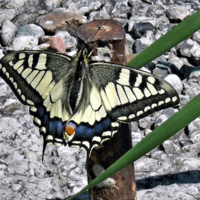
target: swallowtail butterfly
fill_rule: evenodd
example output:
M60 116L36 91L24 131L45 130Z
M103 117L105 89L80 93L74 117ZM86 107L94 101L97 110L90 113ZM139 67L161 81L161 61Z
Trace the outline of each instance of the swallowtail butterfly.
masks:
M30 106L30 114L44 139L43 155L45 147L49 143L63 145L61 144L82 148L86 150L88 157L92 148L111 138L118 130L120 123L126 123L137 120L159 110L178 104L179 98L175 90L169 83L154 75L122 65L103 62L94 62L89 59L87 55L87 51L84 46L74 58L57 53L42 51L20 51L11 53L3 57L0 61L0 75L7 83L11 88L21 103Z

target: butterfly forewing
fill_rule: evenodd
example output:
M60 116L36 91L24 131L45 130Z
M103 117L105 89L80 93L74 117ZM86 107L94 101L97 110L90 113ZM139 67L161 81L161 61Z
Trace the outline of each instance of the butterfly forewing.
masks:
M66 121L70 118L71 114L69 110L68 98L68 94L70 89L71 82L73 81L73 76L69 76L69 72L74 66L70 64L71 62L71 58L67 56L50 52L34 51L21 51L19 52L14 52L2 58L0 62L0 74L3 79L7 82L15 94L22 103L30 106L30 113L33 119L34 124L39 128L40 132L44 137L45 141L44 145L46 145L48 142L62 144L64 143L63 134L63 129Z
M118 121L123 122L128 122L132 121L137 120L150 114L154 112L168 107L176 105L179 101L178 95L172 86L161 78L145 72L131 68L126 66L108 63L91 63L88 71L93 80L101 95L102 101L107 111L112 118Z

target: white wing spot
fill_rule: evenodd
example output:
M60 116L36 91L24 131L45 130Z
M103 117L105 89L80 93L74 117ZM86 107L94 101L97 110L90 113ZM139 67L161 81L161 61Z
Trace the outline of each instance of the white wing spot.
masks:
M55 138L55 141L60 142L62 142L62 140L58 138Z
M91 106L89 105L88 105L84 112L83 116L82 117L82 122L88 123L88 122L93 111Z
M102 136L107 137L107 136L111 136L111 131L106 131L104 132L103 132Z
M177 97L175 95L172 99L173 102L176 102L177 101Z
M53 136L52 135L48 135L46 138L46 140L53 140Z
M24 70L21 75L22 75L23 78L25 78L33 71L29 68L28 68Z
M12 68L13 64L13 61L9 61L9 64Z
M23 95L21 95L22 100L25 101L25 96Z
M63 90L63 80L61 79L54 87L52 90L50 96L51 94L51 98L53 102L55 102L59 99L62 94Z
M16 90L17 88L17 83L15 82L14 81L13 85Z
M138 111L136 115L139 116L143 114L143 111Z
M150 76L146 79L152 84L156 83L155 82L155 78L151 76Z
M93 141L95 141L99 143L101 142L101 138L97 136L94 136L92 140Z
M134 88L132 89L135 95L138 100L142 99L144 96L140 89L138 88Z
M24 69L24 67L22 65L21 67L17 69L17 71L20 75L21 73Z
M126 116L120 116L122 117L118 117L118 120L124 121L128 119L127 118Z
M8 79L10 76L8 72L5 73L5 74Z
M30 74L26 79L26 81L30 84L35 77L38 73L39 71L38 70L34 70L34 72L33 70L31 74L30 72Z
M90 143L88 141L84 141L81 143L87 147L87 149L90 149Z
M30 105L34 105L34 102L30 100L27 100L27 103Z
M165 100L165 103L167 103L171 101L169 97L168 96Z
M4 67L3 66L2 70L5 74L6 71L6 68Z
M25 57L25 53L20 53L19 55L19 59L24 59Z
M37 110L37 108L35 107L31 107L30 110L34 112L38 111Z
M93 109L90 117L89 122L90 125L94 125L95 121L95 111Z
M122 86L121 86L117 84L117 87L118 95L120 99L122 105L128 103L129 102L123 89Z
M0 64L0 70L2 68L2 64Z
M104 91L101 89L100 93L101 95L101 97L103 101L105 107L108 112L109 110L110 112L111 108L110 102L109 102L107 97Z
M117 122L113 122L111 123L112 127L119 127L119 123Z
M127 96L130 103L134 102L136 99L136 98L131 89L130 88L125 86L124 88Z
M103 106L99 109L98 113L100 114L101 118L107 117L106 116L107 114Z
M120 73L118 81L117 79L116 82L122 85L130 85L129 81L130 75L130 70L122 68Z
M98 110L101 105L102 105L101 102L100 94L99 93L95 87L93 87L90 94L90 103L93 109L94 110Z
M34 120L37 124L41 125L41 120L36 117L35 116Z
M160 89L158 92L160 93L158 94L164 94L165 92L165 90L164 89Z
M145 88L144 91L145 97L150 97L151 95L151 94L147 88Z
M12 67L16 70L22 65L24 61L22 60L20 60ZM12 66L12 65L11 64L11 66Z
M157 104L155 103L153 103L151 107L152 107L152 109L155 107L157 107Z
M33 54L31 54L28 59L28 64L30 68L32 68L33 62Z
M36 90L41 94L39 95L43 95L43 93L44 93L51 82L52 80L52 73L49 71L48 70L44 76L43 76L42 80L41 80L36 88ZM44 96L44 98L46 94L47 95L46 93Z
M135 81L134 87L139 87L142 82L142 77L139 73L136 79L136 83Z
M39 56L38 62L36 66L34 67L37 69L42 70L46 69L46 66L47 54L41 53Z
M116 91L114 83L110 82L109 82L105 89L108 101L109 101L112 108L116 107L117 105L121 105L121 104L119 100L119 98L117 94L117 91Z
M41 132L46 133L46 128L45 127L41 127L40 130Z
M164 101L159 101L158 104L159 107L161 105L164 104Z
M21 90L19 89L17 89L18 94L21 95Z
M152 95L156 95L158 93L154 86L152 84L148 83L147 82L147 86L150 91Z
M150 110L150 106L146 106L144 109L144 112L148 112L146 111Z
M31 83L31 85L35 90L36 87L39 83L43 76L45 72L43 71L39 72L38 74Z
M13 81L15 80L11 77L9 80L11 81L11 83L15 82Z
M132 119L136 117L134 116L136 115L132 114L130 116L129 114L129 119Z

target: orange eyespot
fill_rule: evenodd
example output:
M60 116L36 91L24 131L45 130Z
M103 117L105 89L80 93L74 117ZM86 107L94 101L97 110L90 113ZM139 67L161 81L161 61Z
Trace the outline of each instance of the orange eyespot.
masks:
M73 126L71 125L67 125L65 129L65 132L67 132L67 134L71 136L72 135L75 133L75 130Z

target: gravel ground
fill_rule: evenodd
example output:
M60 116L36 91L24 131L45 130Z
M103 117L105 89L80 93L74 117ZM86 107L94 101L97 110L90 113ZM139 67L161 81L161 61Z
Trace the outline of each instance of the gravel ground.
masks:
M14 0L5 0L0 2L1 45L8 51L13 51L27 49L48 49L49 43L39 44L39 38L49 35L61 36L67 48L67 53L75 51L76 38L72 37L61 22L67 20L54 13L60 13L68 11L74 12L78 15L67 16L68 20L71 16L80 24L96 19L110 18L121 22L127 33L127 53L138 53L173 27L189 16L200 8L199 0L190 1L184 0L161 0L99 1L72 1L48 0L44 1ZM0 186L0 195L2 200L27 200L60 198L62 199L77 192L88 183L85 168L85 154L81 150L65 147L58 147L50 146L46 149L44 161L42 163L42 150L43 142L28 113L28 108L19 102L7 84L0 77ZM138 190L137 195L137 200L200 200L200 160L199 156L200 134L200 118L198 118L160 146L135 162L136 181ZM192 99L195 95L199 94L200 70L199 64L200 54L200 30L195 34L155 60L144 68L162 77L174 86L180 97L179 109ZM177 108L169 108L140 120L132 123L132 141L134 145L178 110ZM53 14L55 20L51 28L47 27L45 23L49 20L48 14ZM80 197L81 200L86 200L88 197ZM2 49L0 53L3 56Z

